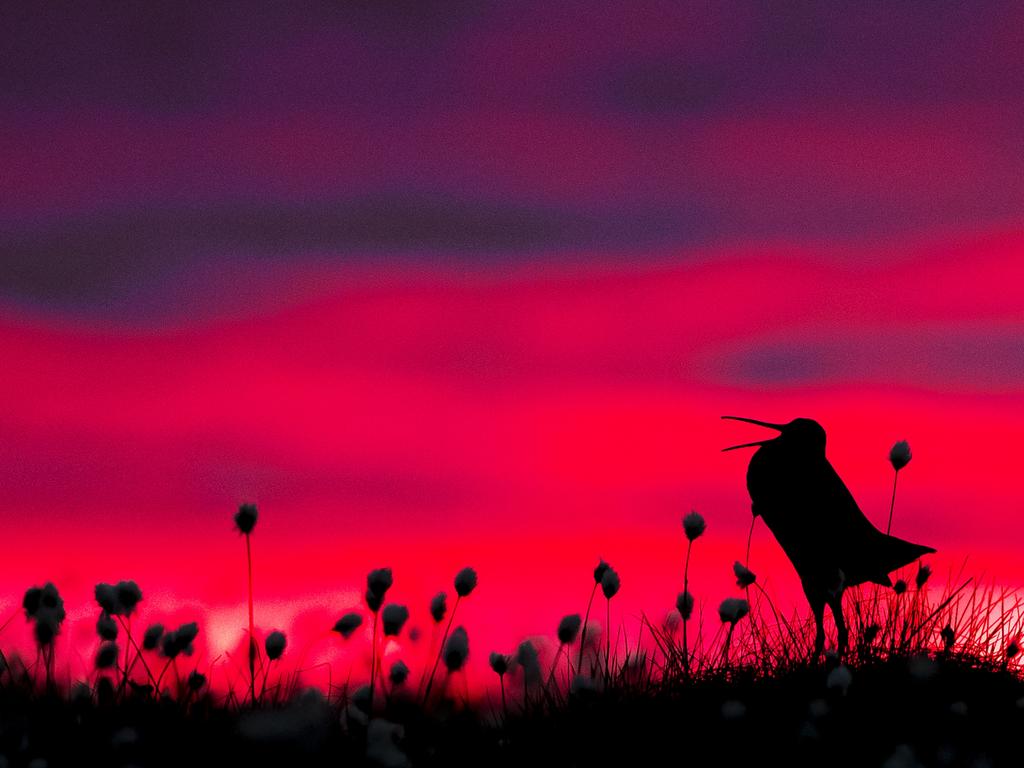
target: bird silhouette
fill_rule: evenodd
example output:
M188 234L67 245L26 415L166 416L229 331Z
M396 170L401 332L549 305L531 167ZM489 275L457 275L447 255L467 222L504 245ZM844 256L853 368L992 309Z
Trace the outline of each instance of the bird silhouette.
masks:
M864 515L846 486L826 457L826 432L816 421L800 417L784 425L735 416L721 417L778 430L779 436L770 439L728 447L725 451L757 446L748 466L746 480L754 516L762 518L797 571L816 622L815 659L823 652L825 636L823 622L825 605L831 610L836 625L838 650L841 656L848 647L848 632L842 613L842 595L847 587L869 582L891 587L889 573L935 550L882 533Z

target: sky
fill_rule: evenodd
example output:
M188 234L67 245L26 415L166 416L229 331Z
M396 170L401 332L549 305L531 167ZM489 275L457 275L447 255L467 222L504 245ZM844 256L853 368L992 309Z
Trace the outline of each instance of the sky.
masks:
M146 595L140 620L202 620L200 664L238 649L245 622L245 550L230 517L244 500L260 506L253 542L258 626L287 629L301 664L353 656L328 627L359 600L368 569L394 568L393 598L411 605L414 624L429 631L426 601L466 564L478 568L481 587L458 608L471 637L471 669L530 635L551 635L561 615L584 610L598 557L608 559L623 577L614 618L663 617L682 586L682 515L697 508L710 526L694 553L693 590L712 616L719 600L736 593L730 564L744 557L750 511L743 478L749 453L719 449L763 436L756 427L718 420L725 413L776 421L810 416L827 428L829 457L872 522L884 527L892 485L888 447L907 438L915 457L901 475L892 532L938 548L931 562L943 582L952 571L1017 586L1024 518L1017 480L1018 437L1024 432L1024 10L1016 3L384 3L242 4L222 3L11 5L0 11L0 520L7 544L0 566L3 643L28 636L17 607L25 587L53 579L68 602L65 655L72 667L91 652L95 582L136 578ZM750 564L786 601L797 583L768 530L756 528ZM407 638L388 648L391 657L426 653Z

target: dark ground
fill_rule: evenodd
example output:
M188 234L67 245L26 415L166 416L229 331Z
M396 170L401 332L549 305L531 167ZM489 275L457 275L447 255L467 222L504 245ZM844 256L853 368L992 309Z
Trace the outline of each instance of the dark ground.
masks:
M377 764L432 766L616 766L675 764L695 765L934 766L1019 766L1024 764L1024 682L1012 672L958 658L926 660L922 656L853 665L845 695L842 677L822 666L797 668L773 677L740 672L728 679L719 673L688 684L623 686L612 692L578 694L549 708L538 701L526 716L516 716L522 698L510 688L511 718L504 728L496 724L501 713L480 715L460 707L439 707L427 718L413 705L392 701L384 718L403 726L403 735L370 736ZM101 703L93 697L45 696L8 683L0 693L0 752L10 766L28 765L41 757L50 766L268 766L365 764L368 734L357 713L342 715L343 705L306 693L288 705L254 712L226 708L203 696L185 708L172 701L132 698Z

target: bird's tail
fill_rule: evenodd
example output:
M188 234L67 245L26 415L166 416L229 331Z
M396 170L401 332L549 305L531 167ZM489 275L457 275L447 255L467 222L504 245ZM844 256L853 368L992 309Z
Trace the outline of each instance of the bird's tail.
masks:
M888 573L907 565L927 554L936 552L934 548L919 544L915 544L892 536L884 535L878 551L878 563L881 567L881 575L887 579Z

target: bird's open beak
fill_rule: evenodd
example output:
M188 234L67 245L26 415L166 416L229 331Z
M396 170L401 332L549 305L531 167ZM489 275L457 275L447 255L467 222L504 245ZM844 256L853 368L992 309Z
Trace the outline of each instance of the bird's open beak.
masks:
M753 424L777 430L781 432L784 425L776 424L743 417L729 416L722 416L721 419L735 420ZM724 452L743 448L761 446L772 440L763 440L729 447L722 449Z

